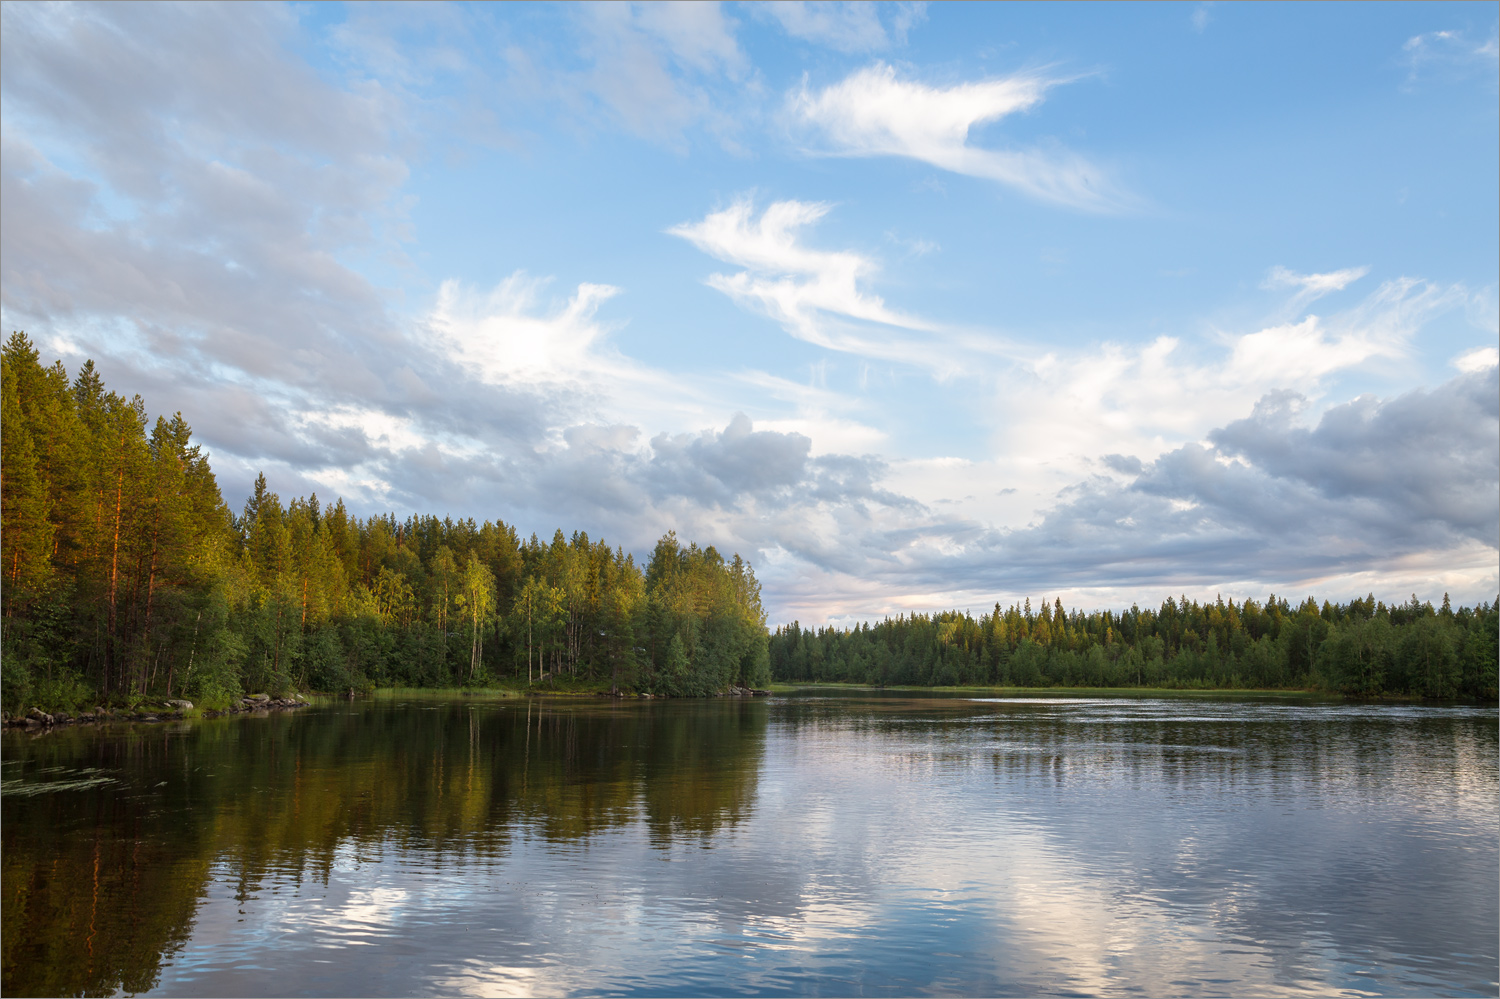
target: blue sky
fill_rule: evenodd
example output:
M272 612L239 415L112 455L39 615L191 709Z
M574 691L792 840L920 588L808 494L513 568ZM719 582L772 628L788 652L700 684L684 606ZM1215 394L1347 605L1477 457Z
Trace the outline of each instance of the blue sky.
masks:
M112 386L187 415L236 506L262 468L281 494L342 495L355 510L502 518L527 533L579 529L640 552L667 529L752 559L774 620L833 621L1047 595L1091 607L1157 601L1167 594L1493 598L1500 586L1500 448L1496 378L1499 251L1496 4L913 5L7 5L3 6L3 212L0 216L2 318L73 367L92 356Z

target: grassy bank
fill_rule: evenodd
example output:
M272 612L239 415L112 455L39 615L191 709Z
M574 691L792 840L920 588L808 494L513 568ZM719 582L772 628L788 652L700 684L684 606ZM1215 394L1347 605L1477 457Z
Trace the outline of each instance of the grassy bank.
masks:
M609 678L590 678L562 676L530 684L523 681L502 680L480 687L411 687L397 686L377 687L364 691L365 695L383 699L395 697L406 699L420 698L449 699L470 697L481 698L514 698L530 696L608 696L613 689Z
M373 689L370 693L375 699L428 700L450 700L458 698L487 699L513 699L525 696L524 691L503 687L461 687L439 688L386 687Z
M1200 689L1173 687L1140 687L886 686L825 682L770 685L771 693L783 696L818 692L937 698L1080 698L1233 700L1255 698L1309 703L1357 700L1370 703L1423 703L1423 698L1407 695L1388 695L1376 698L1352 698L1335 692L1301 688L1262 688ZM531 696L592 698L610 696L611 686L607 679L562 679L533 684L502 682L482 687L366 687L357 696L382 700L427 700L431 701L516 699ZM62 710L75 715L98 704L125 715L161 709L163 702L158 698L116 696L102 700L80 690L81 696L58 698L53 704L30 698L23 706L6 705L5 717L19 717L34 706L50 714ZM345 700L344 692L297 692L298 696L317 704ZM226 703L198 702L185 716L196 717L207 711L219 711L238 701L237 697Z

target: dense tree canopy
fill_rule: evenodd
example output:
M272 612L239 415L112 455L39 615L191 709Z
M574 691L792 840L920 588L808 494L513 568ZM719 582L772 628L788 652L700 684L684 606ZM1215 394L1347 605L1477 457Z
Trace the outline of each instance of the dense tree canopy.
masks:
M1205 603L1169 597L1157 610L1066 612L1059 599L1033 610L1030 602L974 617L966 613L915 614L848 629L802 629L797 623L775 630L770 647L773 675L779 681L846 681L877 684L1229 688L1323 688L1361 696L1400 694L1437 698L1496 697L1497 624L1500 620L1495 603L1454 610L1446 597L1438 610L1414 597L1393 607L1369 597L1340 605L1308 599L1298 606L1272 596L1263 605L1254 600Z
M769 680L766 632L759 587L749 563L664 536L643 571L632 556L580 532L524 540L502 521L351 516L341 501L324 508L315 495L283 502L261 475L239 515L232 514L181 413L148 427L144 402L108 392L90 363L71 382L60 362L45 368L27 337L13 333L3 354L3 642L6 704L29 698L59 702L114 694L182 696L217 702L247 690L344 689L352 686L481 684L503 678L534 682L608 680L616 687L676 695L704 695L737 685L763 686Z

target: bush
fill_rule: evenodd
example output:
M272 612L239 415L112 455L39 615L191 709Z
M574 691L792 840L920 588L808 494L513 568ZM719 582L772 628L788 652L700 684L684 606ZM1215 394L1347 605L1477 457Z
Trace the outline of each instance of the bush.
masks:
M208 634L192 658L183 681L182 692L200 708L222 708L242 696L244 692L240 682L240 664L244 658L246 650L245 642L237 633L226 627L220 627Z
M31 674L22 661L20 656L8 650L0 658L0 703L5 711L13 713L20 712L30 702L33 687Z

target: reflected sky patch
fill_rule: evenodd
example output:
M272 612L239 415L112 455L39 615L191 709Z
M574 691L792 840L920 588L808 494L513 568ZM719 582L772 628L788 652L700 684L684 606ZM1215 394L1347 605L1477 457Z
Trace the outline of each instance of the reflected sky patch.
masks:
M107 788L5 800L6 920L25 889L48 892L43 866L92 850L101 805L141 827L176 822L175 855L193 854L157 892L185 891L189 903L133 981L160 995L743 995L1157 995L1494 994L1500 922L1495 710L1154 700L963 700L866 703L791 698L768 702L507 707L360 704L188 733L132 756L101 740L61 743L26 767L114 765L136 787L169 786L125 797ZM44 819L69 832L48 845L22 836ZM108 894L124 913L137 904L123 875Z

